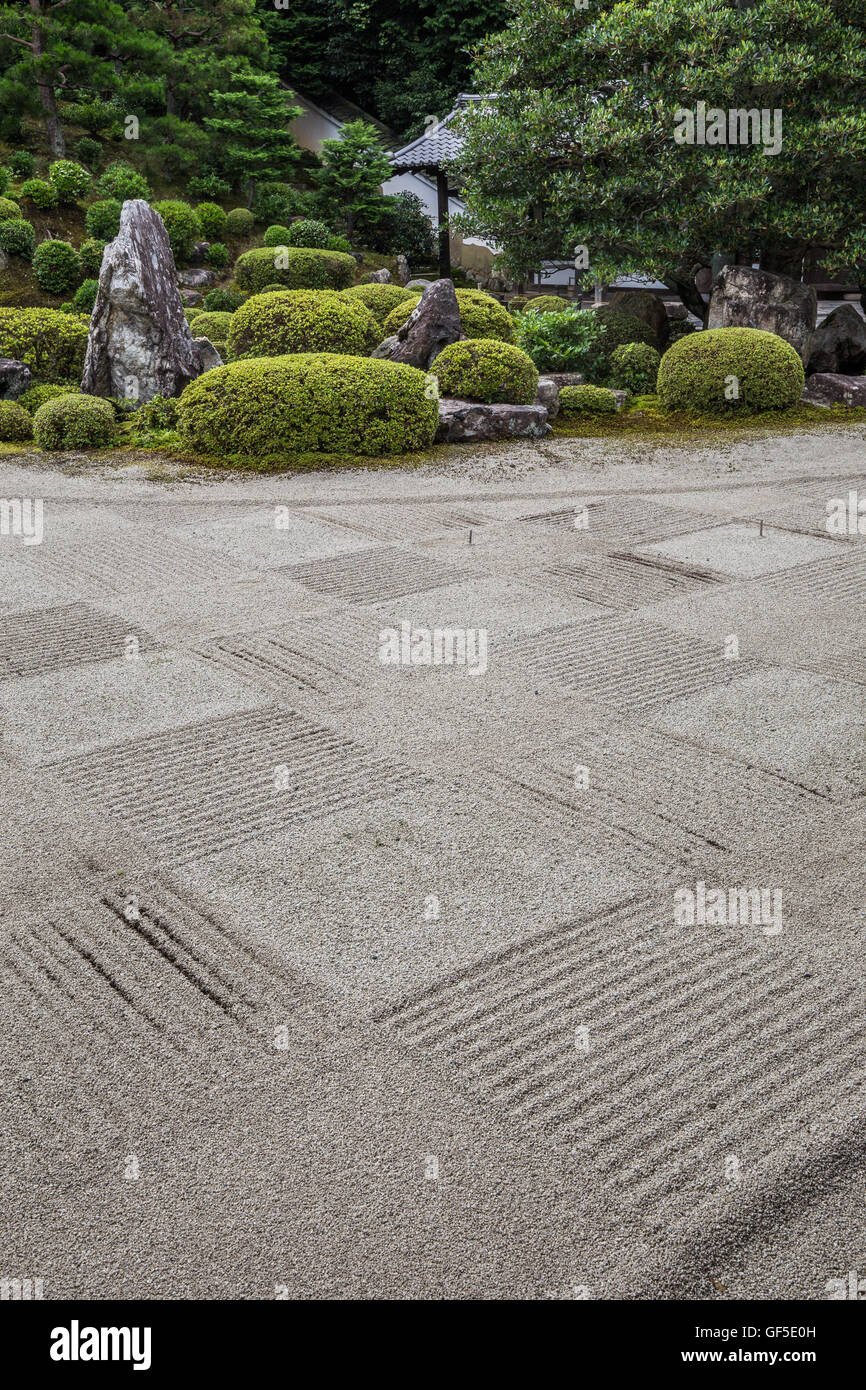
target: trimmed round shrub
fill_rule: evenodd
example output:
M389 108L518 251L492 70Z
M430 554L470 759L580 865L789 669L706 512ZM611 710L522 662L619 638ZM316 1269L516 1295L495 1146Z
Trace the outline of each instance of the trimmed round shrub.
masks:
M699 325L692 322L688 319L680 320L669 320L668 327L668 347L672 346L674 342L683 337L702 330Z
M351 287L343 291L344 296L359 300L370 310L375 319L383 337L385 321L389 313L398 305L411 298L414 308L417 301L415 293L393 284L370 283Z
M331 235L330 230L323 222L311 219L302 219L293 223L287 230L286 245L297 247L308 248L326 249Z
M456 289L462 329L468 338L477 339L489 338L511 343L515 341L515 329L511 315L497 300L483 291L463 289ZM396 306L387 316L384 327L386 337L395 334L421 300L421 294L413 293L413 297Z
M799 402L804 384L803 363L794 348L778 335L761 330L741 326L703 331L680 339L663 355L659 369L657 389L662 405L670 411L692 411L722 414L737 411L748 413L787 408Z
M369 309L363 304L331 291L289 290L252 297L232 315L227 343L232 359L262 356L279 356L291 353L331 352L360 356L368 355L379 340L379 327Z
M57 191L51 183L37 178L32 178L27 180L21 185L20 196L29 200L41 210L49 210L57 206L59 199Z
M75 151L80 162L88 169L92 171L96 169L102 157L103 149L101 142L90 136L86 135L79 139L75 147Z
M298 248L267 248L263 247L244 252L238 259L235 266L235 276L240 287L254 293L268 285L278 283L286 288L343 289L351 285L355 273L356 263L353 256L316 249Z
M220 242L214 241L209 246L205 258L208 264L218 269L224 268L227 265L229 258L228 250L224 244Z
M122 202L133 199L149 199L150 191L146 178L125 160L116 160L109 164L97 182L97 190L103 199L115 199Z
M5 442L23 441L31 438L33 434L33 420L27 410L18 402L14 401L0 400L0 441Z
M268 247L284 245L290 245L288 240L289 232L288 227L280 224L273 224L267 228L264 234L263 241L264 246Z
M11 172L16 178L26 178L34 173L36 166L36 160L32 153L26 150L15 150L8 158L8 165Z
M227 288L214 288L205 295L203 302L203 310L209 312L225 311L231 313L245 301L246 295Z
M106 243L116 237L119 231L122 206L118 199L105 199L96 201L88 207L85 218L86 227L90 237Z
M69 242L51 239L40 242L33 255L34 272L39 286L48 293L59 295L72 287L78 280L80 273L80 266L78 254Z
M33 431L37 444L44 449L83 449L107 446L115 440L117 431L115 413L110 402L97 397L71 394L56 397L40 406L33 419Z
M204 311L203 306L194 306L190 308L184 308L182 311L188 323L192 323L195 318L201 315Z
M74 294L72 303L74 312L91 314L94 306L98 290L98 279L89 278L83 281Z
M16 255L26 259L32 258L35 245L35 231L33 225L21 217L0 221L0 250L11 255Z
M254 456L301 452L388 455L431 446L438 426L438 404L428 391L426 374L404 364L332 354L298 354L234 362L206 373L186 387L178 402L179 432L185 444L203 453Z
M612 390L587 384L563 387L559 394L560 411L564 414L604 414L615 413L617 409L616 399Z
M84 195L91 185L91 173L80 164L70 160L63 159L52 162L49 166L48 173L49 181L56 190L61 203L73 203Z
M99 276L105 244L100 240L89 238L82 243L78 250L81 273L88 278Z
M17 403L25 408L31 416L35 414L36 410L47 401L63 395L74 394L79 394L79 387L74 384L51 384L47 383L30 387L18 398Z
M14 358L25 363L37 380L66 382L81 376L89 329L89 317L47 308L0 309L0 357Z
M656 348L644 343L630 343L617 348L611 355L608 383L612 387L629 391L632 395L641 395L654 393L660 360L660 355Z
M243 239L251 236L254 228L255 222L252 212L245 208L236 208L229 211L227 215L224 231L227 236L233 239Z
M468 339L447 345L436 357L431 367L431 373L437 377L441 395L490 403L530 404L535 400L539 374L530 357L520 349L510 344L490 339Z
M180 200L166 200L153 204L154 209L160 216L166 228L171 249L176 262L186 262L191 255L193 246L200 234L199 224L194 209L187 203Z
M197 204L194 210L197 217L202 237L207 241L217 241L226 227L227 216L225 212L216 202L202 202Z
M0 197L0 221L7 220L21 220L21 211L19 205L14 200L4 197Z
M609 369L610 360L617 347L630 343L639 342L655 345L655 332L649 324L634 315L622 313L605 305L595 310L589 310L594 313L596 321L602 325L603 333L594 346L593 353L595 371L606 373Z
M212 342L218 341L226 342L233 314L222 310L212 312L202 311L195 315L195 336L205 336Z
M525 300L525 311L534 313L551 312L560 312L568 307L568 301L556 295L540 295Z

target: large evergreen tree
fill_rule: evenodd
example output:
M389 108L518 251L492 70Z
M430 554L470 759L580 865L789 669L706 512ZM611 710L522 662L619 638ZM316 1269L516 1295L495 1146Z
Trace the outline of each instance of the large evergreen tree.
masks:
M720 250L770 270L798 274L811 247L831 273L851 270L866 284L866 6L859 0L594 0L590 8L576 8L572 0L516 0L508 31L484 44L478 72L479 90L496 95L470 110L463 119L467 142L460 164L472 231L500 244L513 271L523 271L544 259L570 257L583 244L599 280L635 270L652 273L673 287L696 309L693 272ZM676 143L677 110L696 111L701 101L708 109L782 112L782 147L773 155L760 144Z
M287 128L300 112L300 108L291 104L290 97L274 75L247 69L234 75L228 90L211 93L216 115L204 119L205 128L214 135L218 149L218 164L234 181L246 184L249 206L252 206L257 182L279 180L294 167L299 157L299 148Z

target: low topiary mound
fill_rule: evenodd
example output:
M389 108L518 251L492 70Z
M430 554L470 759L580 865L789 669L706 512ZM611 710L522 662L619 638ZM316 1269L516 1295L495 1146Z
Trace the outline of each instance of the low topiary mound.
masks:
M0 442L15 442L31 439L33 432L33 421L27 410L19 402L2 400L0 404Z
M415 308L417 297L413 292L392 284L369 283L351 287L342 292L344 296L358 300L364 304L374 316L382 338L384 335L384 326L388 315L396 306L411 299Z
M510 343L514 342L516 334L512 317L496 299L482 291L462 289L456 289L462 329L469 339L494 339ZM388 314L384 326L385 337L396 333L420 302L421 294L417 293L397 306Z
M229 254L227 248L224 243L214 241L209 244L205 257L207 264L221 270L227 265L229 258Z
M73 203L87 192L91 183L91 172L74 161L64 159L51 162L48 171L49 181L56 190L61 202Z
M150 192L146 178L125 160L115 160L109 164L97 183L97 189L103 198L117 199L121 202L132 199L149 199Z
M233 314L222 310L212 312L202 311L194 316L194 336L199 337L206 337L212 342L226 342ZM187 319L192 324L193 320Z
M47 383L30 387L17 399L17 403L27 410L31 416L35 414L36 410L47 401L63 395L78 394L79 390L78 386L73 384Z
M78 280L80 272L79 256L70 243L57 239L50 239L42 242L37 246L33 256L33 268L39 287L49 293L59 295L72 287Z
M153 207L164 223L173 255L177 264L185 263L192 253L193 246L200 236L200 227L196 213L190 204L182 200L170 199L154 203Z
M607 306L603 306L593 311L595 320L603 326L603 333L593 347L594 364L596 372L605 373L609 370L610 360L616 348L625 344L637 342L655 345L655 334L650 325L634 315L619 312Z
M537 313L546 312L560 312L568 307L568 301L556 295L539 295L526 300L525 311Z
M644 343L629 343L618 348L611 354L609 381L610 386L628 391L634 395L654 394L661 354L654 347Z
M380 339L380 330L370 310L362 303L329 290L286 290L251 297L232 316L227 342L230 356L235 359L303 352L331 352L362 356L368 355Z
M95 201L88 207L85 217L85 224L90 237L105 242L112 240L118 235L122 206L117 199L108 198Z
M772 333L750 328L733 327L705 331L679 339L662 357L658 373L657 389L662 405L670 411L692 411L722 414L734 411L752 413L789 407L799 402L804 385L804 369L799 355L785 340Z
M88 278L98 278L101 268L101 264L105 247L105 243L94 238L89 238L83 242L78 251L81 273Z
M293 247L326 249L331 236L330 229L323 222L312 219L300 219L292 224L288 229L288 235L285 244Z
M91 278L83 281L73 296L72 304L74 312L91 314L94 306L98 290L98 280Z
M246 208L240 207L229 210L224 229L225 235L233 239L241 239L251 236L255 225L255 220L251 211Z
M0 221L0 250L10 255L16 255L24 259L29 259L33 256L35 244L35 231L33 225L27 220L19 217Z
M31 178L22 183L20 190L20 196L34 203L40 210L47 211L57 206L59 199L57 191L50 182L37 178Z
M209 454L258 456L283 453L312 452L371 455L395 454L431 446L438 426L438 405L428 390L426 374L412 367L375 359L323 354L298 354L241 361L211 370L186 387L178 402L178 427L182 440L191 448Z
M432 363L431 372L438 378L441 395L489 403L531 404L535 400L540 374L527 354L511 344L489 339L466 340L447 345Z
M0 221L21 218L21 212L18 203L11 199L4 197L0 197Z
M226 228L227 214L217 203L204 201L197 204L194 209L199 225L202 237L209 241L218 240Z
M244 252L238 259L235 268L235 277L240 288L254 293L271 284L278 283L285 288L300 289L345 289L352 283L356 266L354 257L342 253L303 248L263 247Z
M288 242L289 230L287 226L280 224L273 224L267 227L263 237L263 245L267 247L272 247L291 244Z
M560 391L559 398L560 411L564 414L576 414L580 413L595 414L615 413L617 409L616 399L612 390L591 385L564 386Z
M66 381L81 376L89 329L89 317L47 308L0 309L0 357L14 358L25 363L37 379Z
M117 430L115 412L109 401L86 395L62 395L46 402L36 411L33 421L33 431L37 444L44 449L83 449L107 446L115 441Z

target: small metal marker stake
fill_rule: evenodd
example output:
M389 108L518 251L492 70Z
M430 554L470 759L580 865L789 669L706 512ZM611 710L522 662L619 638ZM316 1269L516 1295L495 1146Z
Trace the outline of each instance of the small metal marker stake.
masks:
M760 537L763 537L763 520L760 520L759 525L759 533Z
M469 543L471 546L472 542L472 535L473 533L471 528L470 527L469 534Z

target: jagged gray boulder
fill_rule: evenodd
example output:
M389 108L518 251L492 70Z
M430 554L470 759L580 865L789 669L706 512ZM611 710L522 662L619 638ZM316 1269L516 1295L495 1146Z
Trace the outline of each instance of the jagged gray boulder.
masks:
M391 279L391 273L386 267L378 270L370 272L366 278L366 283L376 283L383 284L390 283Z
M439 353L448 345L463 337L458 303L453 283L450 279L444 278L435 282L424 291L419 303L392 339L387 339L373 352L374 356L428 370Z
M205 268L189 268L177 272L177 281L180 286L192 289L206 289L212 286L215 280L214 272Z
M724 267L713 283L707 323L708 330L726 327L749 327L775 333L794 347L805 366L808 362L817 315L817 297L814 289L790 278L747 266L737 265Z
M199 349L202 362L202 374L212 369L223 365L223 360L213 343L205 336L194 338L194 343Z
M500 439L543 437L549 430L547 409L542 405L485 404L452 398L441 398L439 402L439 423L435 441L442 443L475 442Z
M174 260L162 219L144 200L129 200L123 204L119 234L105 249L99 279L99 287L92 314L81 386L82 393L106 397L133 398L142 405L157 395L173 397L203 372L202 356L183 313Z
M816 329L812 337L811 348L807 369L808 373L830 373L856 376L866 371L866 321L851 304L844 304L831 312Z
M15 399L31 387L31 373L26 364L16 359L0 358L0 400L10 400Z

